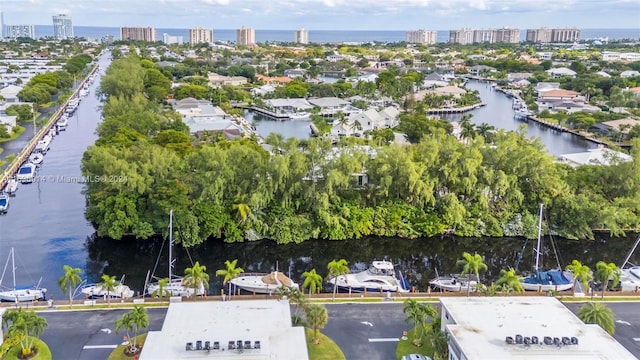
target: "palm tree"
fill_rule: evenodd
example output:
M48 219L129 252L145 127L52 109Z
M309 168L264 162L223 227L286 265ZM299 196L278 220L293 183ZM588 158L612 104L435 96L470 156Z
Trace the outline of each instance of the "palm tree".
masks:
M309 305L309 300L305 296L303 292L296 288L292 287L282 286L279 291L280 299L287 298L290 303L295 305L295 311L292 317L292 326L302 326L305 324L300 316L299 311L301 309L306 310Z
M608 286L610 280L613 280L612 287L616 287L620 281L620 277L621 273L619 268L613 263L608 263L608 264L603 261L599 261L596 265L595 279L601 282L603 287L602 292L602 299L603 299Z
M63 265L64 275L58 279L58 284L63 293L68 292L69 298L69 304L71 307L72 303L73 291L76 287L82 280L79 274L83 271L79 268L73 268L68 265Z
M423 331L425 326L429 319L433 319L437 317L437 312L431 305L418 303L415 299L406 299L403 304L403 313L407 314L407 318L405 318L405 322L413 322L414 326L414 337L413 344L418 347L422 346ZM419 328L421 332L418 332Z
M520 281L520 277L515 274L515 269L511 268L508 270L502 269L500 272L500 278L496 282L496 286L501 286L506 292L513 291L520 293L525 291Z
M577 282L580 282L584 292L588 287L588 281L593 279L590 268L588 266L584 265L579 261L574 259L571 264L566 267L567 270L572 272L574 279L574 283L573 290L575 294L575 289Z
M194 299L197 294L198 290L202 287L208 290L209 284L209 276L206 272L206 266L200 265L197 260L193 267L185 269L185 275L183 281L186 286L192 286L194 290ZM204 292L202 295L205 296Z
M306 319L308 326L310 326L313 331L313 341L315 345L319 344L318 335L318 330L324 328L328 321L328 314L327 310L323 305L319 304L311 304L306 310Z
M448 359L448 337L447 333L441 330L441 319L439 316L432 319L431 326L428 336L430 340L432 348L434 352L433 357L435 359Z
M23 356L27 356L31 354L35 340L45 330L48 325L47 321L43 317L39 316L33 311L26 311L18 310L13 318L12 323L9 327L9 333L12 334L18 335L20 338L21 351Z
M236 278L240 274L244 272L244 269L240 268L241 267L236 267L238 260L236 259L232 261L226 260L225 265L226 269L220 269L216 271L216 276L223 276L223 285L224 285L231 280ZM231 289L231 283L229 283L229 294L232 294Z
M335 260L334 258L327 266L329 272L327 276L328 279L335 277L333 295L333 301L335 301L335 297L337 292L337 284L338 276L348 274L349 272L349 268L345 259Z
M303 289L308 288L310 297L314 293L319 293L322 286L322 282L323 280L321 275L317 273L315 269L311 269L311 270L303 273L302 276L304 279L302 286Z
M134 338L133 347L137 348L137 341L138 331L146 329L149 327L149 320L147 308L137 304L131 312L132 321L134 333Z
M108 306L110 303L110 293L115 290L115 287L117 283L115 276L110 276L106 274L103 274L101 278L102 281L98 284L101 288L107 291L107 295Z
M251 214L251 210L250 206L246 203L237 203L232 205L233 208L237 213L238 218L240 219L241 223L245 223L248 218L249 218Z
M495 127L486 123L481 123L477 128L477 133L485 139L486 143L491 143L493 140L493 134L495 130Z
M115 327L115 332L118 333L122 329L126 330L126 335L127 339L131 339L130 333L133 329L134 325L134 321L132 312L125 312L121 317L116 320Z
M169 278L163 278L158 280L158 289L151 295L153 296L163 298L168 292L166 289L169 284L170 280Z
M578 311L578 317L584 322L588 324L597 324L608 333L612 336L615 332L615 319L613 311L603 303L595 303L591 302L580 307Z
M484 262L482 256L476 253L473 255L467 252L463 252L463 259L457 261L457 266L462 266L462 273L467 275L467 296L471 295L470 294L470 287L471 275L474 273L479 284L479 270L487 271L488 269L487 265Z

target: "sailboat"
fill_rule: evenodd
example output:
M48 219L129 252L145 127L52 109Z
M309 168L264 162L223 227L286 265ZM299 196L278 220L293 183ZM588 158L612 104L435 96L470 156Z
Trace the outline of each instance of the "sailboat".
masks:
M184 285L183 277L177 276L173 274L173 269L175 261L172 254L174 242L173 239L173 210L170 210L169 233L169 262L168 279L170 279L169 283L165 286L163 286L163 295L174 296L183 296L190 297L194 295L194 287ZM151 296L155 293L160 290L160 286L158 282L159 278L152 276L150 277L157 282L148 283L149 278L145 283L145 294ZM196 295L205 295L206 293L203 283L199 285L201 286L195 291Z
M620 291L637 292L640 288L640 266L632 264L630 260L635 251L640 243L640 235L636 240L634 244L627 255L622 264L620 274Z
M567 278L567 277L558 263L558 269L543 271L541 269L541 253L542 231L543 204L540 204L538 232L537 246L535 252L535 264L534 273L520 280L523 289L529 291L541 291L545 292L554 291L566 291L572 289L573 285L573 282Z
M12 266L13 284L13 289L0 291L0 300L4 301L19 302L41 300L45 298L47 289L38 287L40 286L40 280L35 287L20 287L16 286L16 272L14 250L15 249L11 248L10 255L4 268L2 277L0 280L0 285L4 277L7 267L10 261Z

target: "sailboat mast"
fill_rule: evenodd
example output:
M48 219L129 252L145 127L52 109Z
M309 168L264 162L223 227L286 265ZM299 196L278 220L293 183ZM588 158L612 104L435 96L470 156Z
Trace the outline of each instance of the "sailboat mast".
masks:
M13 285L14 293L16 289L16 278L15 269L16 271L15 262L14 253L14 249L12 248L11 250L12 266Z
M169 231L169 280L170 282L173 276L173 271L174 261L172 257L173 239L173 228L172 224L173 218L173 211L171 208L170 212Z
M542 223L543 209L543 204L540 204L539 216L538 233L537 245L536 254L535 270L537 271L539 268L540 264L541 244Z

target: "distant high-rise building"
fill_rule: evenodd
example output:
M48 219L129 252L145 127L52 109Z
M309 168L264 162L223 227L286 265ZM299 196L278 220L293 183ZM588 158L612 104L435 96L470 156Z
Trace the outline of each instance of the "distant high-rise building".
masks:
M474 30L469 28L466 28L458 30L450 30L449 42L457 44L472 44L474 41Z
M580 29L574 28L552 28L551 42L573 42L579 40L580 36Z
M121 40L130 40L152 42L156 42L156 29L152 27L120 27L120 36Z
M175 44L182 45L184 41L183 40L183 36L170 35L166 33L164 33L163 36L163 42L166 44Z
M418 30L410 30L406 32L406 42L413 44L435 44L437 40L437 31L429 31L420 29Z
M72 19L70 15L64 14L61 14L53 16L53 34L54 38L59 40L66 39L74 38L74 34L73 30Z
M474 38L473 42L476 43L494 43L496 42L497 34L497 30L495 29L482 29L478 30L474 30Z
M537 29L528 29L526 33L526 42L543 43L547 43L551 42L552 36L552 29L544 27Z
M5 32L4 17L3 12L0 12L0 40L5 38Z
M189 43L193 45L194 44L200 44L204 43L213 44L213 30L201 27L197 27L189 30Z
M237 44L240 45L250 45L255 44L255 33L254 29L250 28L247 28L243 26L243 27L237 30Z
M13 39L21 37L35 39L35 29L34 25L6 25L4 31L4 35L6 38Z
M520 29L512 28L501 28L496 30L495 42L502 43L520 43Z
M294 42L297 43L304 44L308 44L309 40L308 39L308 32L306 29L302 28L299 30L295 31L294 36Z

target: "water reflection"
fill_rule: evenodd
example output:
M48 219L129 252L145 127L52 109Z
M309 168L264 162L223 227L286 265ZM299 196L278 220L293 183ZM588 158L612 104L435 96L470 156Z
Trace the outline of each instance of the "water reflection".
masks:
M263 137L267 137L271 133L276 133L280 134L285 138L294 137L300 139L305 139L309 138L311 134L310 128L311 120L275 120L247 110L245 112L245 118L251 123L255 122L257 134Z
M488 270L485 275L486 279L495 280L499 275L500 270L514 266L526 240L519 238L462 238L449 236L421 239L379 238L367 238L344 241L329 241L325 240L307 241L300 244L278 245L269 241L261 241L229 244L219 240L213 240L190 250L191 259L207 266L211 279L210 293L219 293L222 279L214 277L215 271L223 267L225 260L238 259L238 266L249 272L269 272L276 268L290 275L294 281L302 283L302 273L314 268L323 276L327 274L326 266L332 259L345 258L352 269L362 269L375 259L389 259L408 277L411 284L424 291L437 271L441 274L459 272L456 263L464 251L483 255L488 266ZM117 241L95 237L88 240L89 263L108 264L103 271L112 275L126 274L128 283L133 289L142 290L147 271L153 269L162 245L162 238L147 241L123 240ZM575 258L593 268L596 262L602 260L619 264L633 244L635 237L630 235L624 238L610 239L604 235L593 241L556 240L563 267ZM531 270L534 262L533 250L537 241L528 240L519 269L523 271ZM182 274L191 264L188 252L177 247L176 274ZM543 266L556 267L556 260L546 238L543 248ZM163 276L167 273L167 256L165 247L158 264L158 275ZM635 254L631 262L640 260L640 255Z

